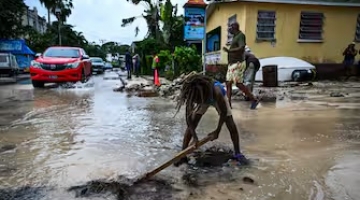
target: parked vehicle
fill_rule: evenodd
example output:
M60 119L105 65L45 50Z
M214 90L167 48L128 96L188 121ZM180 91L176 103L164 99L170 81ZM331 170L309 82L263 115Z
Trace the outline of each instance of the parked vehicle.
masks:
M0 53L0 77L13 77L16 83L18 72L19 74L19 68L16 58L13 54L9 53Z
M26 44L25 40L9 39L0 39L0 53L9 53L15 56L18 66L19 70L19 73L28 72L29 72L29 69L31 62L34 58L35 54Z
M316 74L316 70L315 66L303 60L297 58L291 57L271 57L269 58L265 58L259 59L261 66L259 70L256 75L255 80L257 81L261 81L263 80L262 73L262 67L273 65L277 65L278 73L278 81L283 82L290 81L294 81L298 82L303 81L311 81L315 78Z
M113 65L109 62L106 62L104 66L104 70L108 70L108 69L112 70L113 69Z
M92 72L98 73L96 74L102 73L104 72L104 68L105 64L103 59L98 57L90 57L90 59L92 67Z
M34 87L43 87L45 83L77 82L79 81L86 82L91 75L91 63L89 57L84 50L84 49L76 47L69 47L56 46L47 48L44 53L31 62L30 71L31 80Z

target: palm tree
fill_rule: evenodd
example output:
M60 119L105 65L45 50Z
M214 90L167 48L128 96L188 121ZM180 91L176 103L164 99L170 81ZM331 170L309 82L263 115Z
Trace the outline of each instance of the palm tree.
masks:
M51 20L50 18L51 14L52 14L56 15L55 10L58 6L61 10L61 14L60 15L61 21L66 21L66 18L71 15L71 10L73 7L73 5L72 0L39 0L42 5L44 5L47 10L48 20L48 25L51 25Z
M160 35L159 23L160 19L159 12L159 1L155 0L154 1L150 0L128 0L127 1L133 3L131 4L137 5L142 4L145 8L144 13L140 16L136 16L124 19L122 19L122 25L120 26L124 27L133 23L136 19L141 17L145 19L147 23L148 29L148 33L147 31L146 37L149 37L159 39ZM135 30L135 35L139 34L139 29L138 26Z

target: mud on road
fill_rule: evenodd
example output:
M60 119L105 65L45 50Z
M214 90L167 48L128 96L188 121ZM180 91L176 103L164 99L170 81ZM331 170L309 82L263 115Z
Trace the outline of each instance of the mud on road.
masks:
M248 102L234 100L234 117L241 136L241 147L244 153L255 162L250 166L245 167L227 164L215 167L193 166L170 167L159 174L152 180L142 185L128 186L135 179L173 156L179 150L185 126L183 117L184 113L180 113L174 118L174 102L159 97L149 98L129 97L125 94L112 92L113 88L120 80L104 80L100 75L91 79L88 85L79 85L74 88L48 88L35 91L29 84L0 86L8 96L1 99L0 112L0 199L118 199L121 195L129 199L189 199L193 200L236 199L360 199L357 185L360 180L359 126L360 88L357 83L324 82L315 83L311 86L284 87L273 89L256 88L263 91L262 94L275 96L272 101L262 102L256 111L249 110ZM211 109L200 123L198 134L204 136L214 128L218 118L215 110ZM218 140L207 145L204 149L214 146L232 148L228 130L224 127Z

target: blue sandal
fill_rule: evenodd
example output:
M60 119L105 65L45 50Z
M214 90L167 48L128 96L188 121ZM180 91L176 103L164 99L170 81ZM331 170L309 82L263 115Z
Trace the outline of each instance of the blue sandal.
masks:
M239 153L240 154L236 154L233 156L233 160L237 160L236 161L240 163L238 164L245 165L249 165L250 163L249 161L243 154Z
M259 99L256 100L251 103L250 109L254 110L254 108L255 110L260 101Z

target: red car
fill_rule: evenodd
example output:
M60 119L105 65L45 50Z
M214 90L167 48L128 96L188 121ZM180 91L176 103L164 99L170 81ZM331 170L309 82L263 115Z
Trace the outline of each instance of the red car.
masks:
M79 81L86 82L91 75L91 63L89 57L86 53L82 48L74 47L69 47L56 46L47 48L44 53L31 62L30 72L32 83L34 87L43 87L45 83L77 82Z

